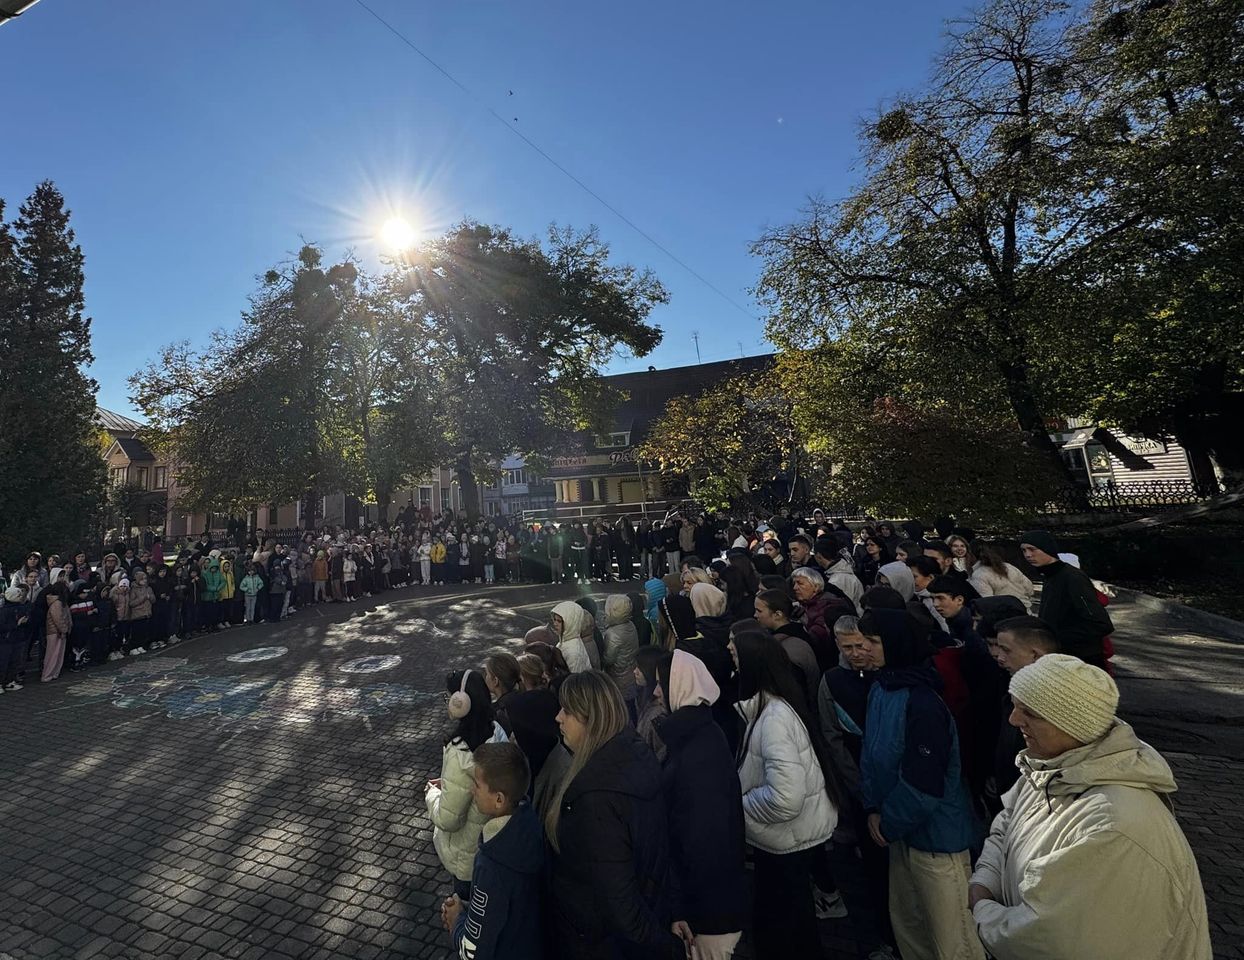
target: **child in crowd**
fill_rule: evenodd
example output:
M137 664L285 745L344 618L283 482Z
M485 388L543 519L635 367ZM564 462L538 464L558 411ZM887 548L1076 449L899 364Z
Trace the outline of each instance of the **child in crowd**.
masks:
M314 602L326 601L328 597L329 563L325 551L321 549L317 553L316 557L312 564L312 578L314 586L314 593L313 598Z
M443 537L438 535L430 547L430 573L431 583L438 585L444 585L446 577L445 569L446 565L447 549Z
M240 589L244 597L245 606L244 621L251 624L256 623L256 608L257 600L263 589L263 580L258 574L255 563L251 562L246 565L247 574L243 579L240 585Z
M455 880L454 891L464 901L470 897L472 864L487 816L477 811L472 805L474 750L484 743L506 741L506 734L495 721L491 698L482 674L474 669L450 673L446 678L447 710L450 718L456 721L453 732L444 745L441 776L425 785L425 800L433 827L434 846L442 863Z
M25 650L30 629L32 606L27 599L28 593L27 586L23 583L4 590L4 604L0 608L0 692L21 690L24 686L18 681L17 676Z
M424 532L418 550L421 578L421 583L428 586L432 580L432 557L433 549L429 533Z
M530 771L524 753L514 742L484 743L474 751L472 795L475 810L486 819L472 869L470 902L466 907L456 892L442 906L442 922L451 934L457 955L482 960L543 957L539 881L544 859L544 840L542 826L526 796L530 783Z

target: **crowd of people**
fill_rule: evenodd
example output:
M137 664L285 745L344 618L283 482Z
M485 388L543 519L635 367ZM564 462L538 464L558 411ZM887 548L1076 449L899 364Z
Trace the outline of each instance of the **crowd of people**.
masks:
M875 941L870 957L918 960L1211 957L1205 901L1195 859L1173 813L1174 778L1165 760L1116 715L1119 695L1110 664L1112 623L1101 594L1046 530L1022 534L1023 560L1043 584L1040 597L1018 563L967 530L929 538L922 529L869 526L858 534L817 522L773 523L730 529L721 556L703 557L690 537L678 545L676 570L648 578L642 590L559 602L516 652L500 649L445 679L449 729L440 776L425 788L436 848L455 885L440 914L462 958L729 958L747 930L753 955L762 959L822 956L819 920L850 915ZM837 884L843 863L859 865L857 883Z
M45 682L68 670L152 651L200 632L291 616L308 605L347 603L395 589L504 582L633 582L633 590L558 602L517 651L499 649L445 679L448 730L440 775L424 791L436 852L455 882L440 914L461 958L729 958L745 933L759 959L821 956L820 920L850 915L874 942L870 957L913 960L1210 957L1208 925L1196 862L1173 814L1174 779L1166 762L1118 717L1108 600L1046 530L1023 533L1020 558L946 519L935 525L870 523L854 531L816 511L810 519L690 517L533 525L422 516L363 533L329 528L279 543L260 532L230 543L120 544L98 562L31 553L11 576L0 610L0 686L15 692L32 662ZM838 886L844 850L860 881Z

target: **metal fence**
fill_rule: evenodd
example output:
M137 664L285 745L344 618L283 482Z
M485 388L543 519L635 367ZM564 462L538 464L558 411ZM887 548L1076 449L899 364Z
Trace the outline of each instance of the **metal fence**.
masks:
M1152 480L1120 483L1109 481L1091 488L1068 488L1046 507L1048 513L1112 512L1157 512L1176 509L1199 503L1222 492L1217 482L1203 483L1190 480Z

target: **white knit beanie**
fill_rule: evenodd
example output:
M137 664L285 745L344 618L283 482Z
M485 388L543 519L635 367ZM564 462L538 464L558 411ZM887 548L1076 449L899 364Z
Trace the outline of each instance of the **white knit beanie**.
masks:
M1110 728L1114 720L1119 698L1118 688L1112 678L1103 670L1088 664L1076 657L1064 654L1047 654L1013 674L1009 688L1012 698L1021 702L1035 713L1084 745L1100 739Z

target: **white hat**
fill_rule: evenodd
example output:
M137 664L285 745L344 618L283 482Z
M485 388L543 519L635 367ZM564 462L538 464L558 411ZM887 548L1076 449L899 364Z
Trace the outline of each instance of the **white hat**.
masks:
M1035 713L1081 743L1087 744L1100 739L1112 727L1119 700L1119 691L1113 679L1103 670L1068 654L1046 654L1033 663L1017 671L1011 680L1009 690L1013 699L1021 702Z

